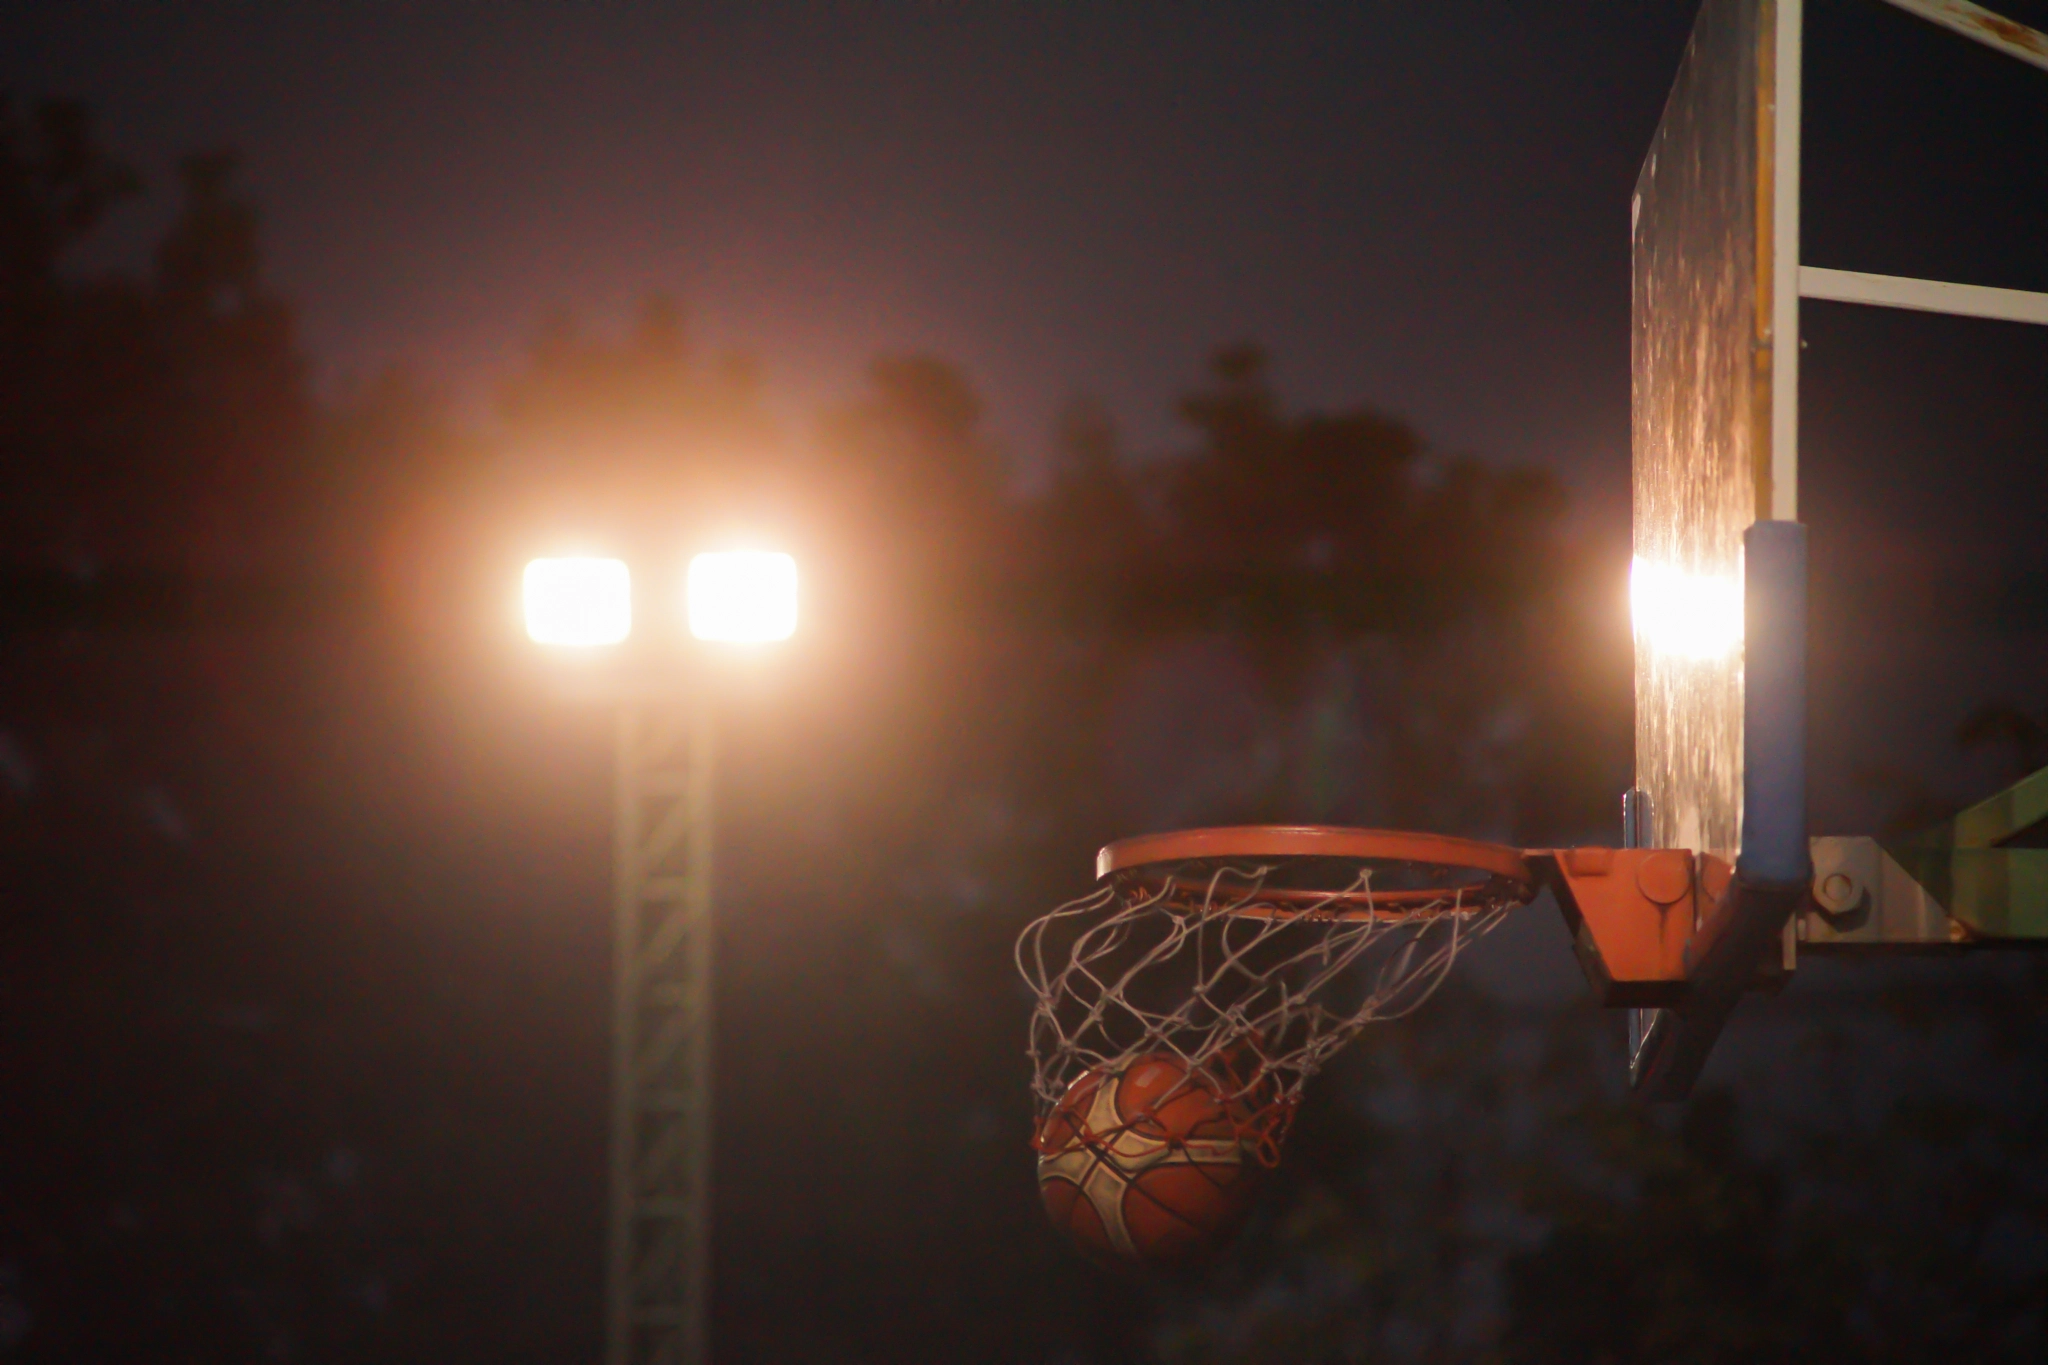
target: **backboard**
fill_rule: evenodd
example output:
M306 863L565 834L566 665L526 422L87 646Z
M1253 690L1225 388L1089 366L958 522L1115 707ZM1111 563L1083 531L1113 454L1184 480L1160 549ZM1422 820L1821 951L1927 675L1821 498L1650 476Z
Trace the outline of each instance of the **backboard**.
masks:
M1805 809L1805 538L1797 519L1800 297L2048 323L2048 295L1802 266L1799 233L1803 0L1704 0L1632 197L1632 426L1634 546L1630 591L1636 650L1636 789L1624 803L1625 844L1689 851L1736 873L1711 910L1695 900L1692 928L1701 933L1678 1004L1631 1013L1631 1084L1640 1095L1677 1098L1688 1091L1730 1010L1770 957L1790 967L1813 878ZM2048 68L2048 36L1961 0L1889 0L1885 2L2029 64Z
M1781 357L1773 338L1796 335L1798 20L1796 0L1705 0L1636 185L1632 203L1632 418L1634 546L1631 593L1636 645L1636 787L1650 796L1645 844L1734 858L1740 847L1743 780L1743 532L1754 520L1796 518L1796 343Z

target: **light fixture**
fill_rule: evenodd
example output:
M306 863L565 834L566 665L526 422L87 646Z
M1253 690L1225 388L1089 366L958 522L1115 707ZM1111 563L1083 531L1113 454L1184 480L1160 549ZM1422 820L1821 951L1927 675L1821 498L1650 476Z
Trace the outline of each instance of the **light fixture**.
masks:
M687 580L688 627L696 638L709 641L755 643L787 639L794 633L797 620L797 565L790 555L775 552L745 551L697 554L690 562Z
M552 558L532 560L526 567L522 586L528 636L537 643L571 647L591 647L620 643L631 631L631 584L628 566L620 560L601 558Z

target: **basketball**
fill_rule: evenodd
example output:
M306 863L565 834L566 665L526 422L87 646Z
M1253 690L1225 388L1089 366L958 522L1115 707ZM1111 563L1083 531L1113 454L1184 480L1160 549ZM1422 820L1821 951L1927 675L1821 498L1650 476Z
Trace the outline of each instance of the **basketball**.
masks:
M1273 1130L1270 1121L1243 1097L1233 1098L1216 1080L1170 1055L1152 1055L1132 1062L1118 1073L1092 1069L1075 1080L1040 1128L1038 1174L1043 1202L1053 1222L1091 1259L1177 1267L1204 1260L1226 1244L1244 1221L1261 1171L1261 1134Z

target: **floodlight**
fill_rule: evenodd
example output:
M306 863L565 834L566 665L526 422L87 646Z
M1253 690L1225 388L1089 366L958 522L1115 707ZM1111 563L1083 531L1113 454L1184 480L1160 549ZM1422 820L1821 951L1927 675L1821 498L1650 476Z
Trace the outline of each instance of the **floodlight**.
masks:
M1696 660L1726 658L1741 644L1744 634L1744 607L1741 580L1730 576L1696 574L1637 558L1631 565L1631 612L1635 633L1659 653Z
M528 634L536 643L573 647L588 647L615 644L627 638L631 629L631 587L628 566L620 560L600 558L533 559L526 567L523 580L525 616Z
M691 634L702 640L744 643L783 640L794 634L797 618L797 567L793 558L783 553L750 551L706 553L695 556L689 565L687 585L688 618Z

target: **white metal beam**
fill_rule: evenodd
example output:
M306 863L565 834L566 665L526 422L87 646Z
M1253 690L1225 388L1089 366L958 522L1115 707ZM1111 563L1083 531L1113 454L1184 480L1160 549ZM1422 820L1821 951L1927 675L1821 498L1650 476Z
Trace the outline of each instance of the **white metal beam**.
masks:
M1799 291L1802 297L2007 321L2048 324L2048 294L1806 266L1799 272Z
M1892 5L2032 65L2048 70L2048 35L2023 24L2002 17L1966 0L1886 0Z
M1771 74L1772 178L1770 230L1772 367L1771 374L1771 518L1796 521L1798 512L1800 202L1802 147L1803 61L1803 0L1779 0L1765 12L1773 15L1775 26Z

